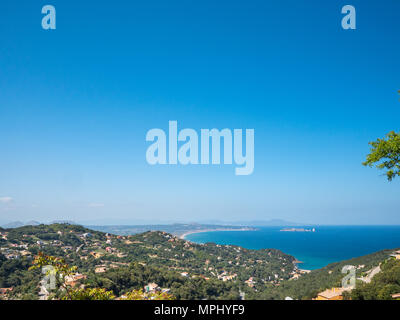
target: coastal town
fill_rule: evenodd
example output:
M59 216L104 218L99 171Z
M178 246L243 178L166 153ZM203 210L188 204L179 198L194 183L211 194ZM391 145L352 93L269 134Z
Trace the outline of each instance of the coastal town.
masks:
M69 264L77 267L77 271L65 277L65 284L70 287L83 289L96 283L105 283L120 273L126 277L133 273L149 272L157 276L144 278L139 282L135 282L134 288L146 294L169 293L188 298L186 285L198 281L206 287L223 286L222 292L228 292L238 299L253 298L265 291L281 295L289 292L286 298L295 299L286 288L301 286L301 282L309 285L312 278L318 276L318 270L314 272L297 268L300 261L275 249L250 250L235 246L210 243L204 244L196 244L163 231L151 231L133 235L116 235L88 229L78 225L60 224L28 226L11 229L0 229L0 261L23 265L21 272L32 281L28 270L37 254L41 252L64 259ZM355 260L355 265L358 282L369 284L374 277L382 272L382 265L389 259L400 261L400 250L382 252L367 259ZM333 280L324 284L325 288L309 296L314 300L343 300L354 287L329 286L334 280L342 278L340 266L334 266L324 271L327 277ZM24 279L16 279L13 285L7 285L7 279L2 280L0 267L0 299L22 298L20 291ZM31 296L44 300L51 296L42 275L38 273L36 282L32 282ZM123 288L117 290L116 298L124 299L126 295ZM174 281L158 278L160 272L172 277ZM398 297L395 291L393 298Z
M247 287L256 290L259 286L267 284L276 285L285 280L299 278L304 271L297 268L295 259L277 250L270 249L264 250L249 250L234 246L224 246L216 244L196 244L165 232L155 231L134 235L124 236L90 230L80 226L56 224L48 226L43 225L10 229L1 229L0 234L0 254L8 260L19 259L32 260L37 253L43 252L63 258L72 264L79 266L80 271L66 279L68 286L84 285L88 273L93 273L98 275L105 274L110 270L128 266L133 262L146 266L166 267L176 272L181 278L200 278L206 281L212 280L241 283ZM142 289L147 292L160 290L167 293L169 288L161 288L155 283L147 283ZM1 289L2 295L6 295L15 289L11 287ZM255 276L251 269L255 264L259 270L264 270ZM41 285L39 295L47 297L46 290Z

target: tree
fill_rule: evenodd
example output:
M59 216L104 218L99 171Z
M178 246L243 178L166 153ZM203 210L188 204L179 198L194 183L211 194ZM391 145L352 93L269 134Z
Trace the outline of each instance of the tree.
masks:
M64 259L47 255L41 252L38 253L33 262L33 266L29 268L30 270L41 269L47 266L51 266L56 280L57 280L57 284L65 294L60 298L63 300L114 300L116 297L113 291L102 288L74 288L66 284L66 277L73 275L78 270L76 266L71 267L65 263ZM141 290L133 290L133 291L126 293L123 300L173 300L176 298L172 295L164 292L145 293Z
M121 299L122 300L175 300L174 296L168 293L164 292L154 292L146 293L141 289L139 290L133 290L125 294Z
M108 291L102 288L81 288L77 289L73 288L74 289L70 289L69 294L63 297L62 300L111 300L115 299L115 297L112 291Z
M386 139L377 139L376 141L368 143L371 145L371 152L367 156L367 158L363 165L371 167L375 166L379 169L385 169L387 178L390 181L397 176L400 176L400 132L398 133L392 131L386 135Z

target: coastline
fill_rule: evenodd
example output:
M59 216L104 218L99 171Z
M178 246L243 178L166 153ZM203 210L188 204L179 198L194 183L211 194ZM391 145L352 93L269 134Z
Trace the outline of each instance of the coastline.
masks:
M187 240L186 237L187 236L191 234L208 232L227 231L253 231L256 229L252 228L242 228L234 229L236 228L228 229L223 228L225 229L220 228L222 229L210 229L198 230L194 230L186 232L179 236L180 239L189 241L191 240Z
M187 240L186 237L187 236L191 234L208 232L227 231L254 231L254 228L242 228L238 229L212 229L198 230L194 230L186 232L179 236L179 239L189 241L191 240ZM304 274L307 273L309 273L313 270L299 268L299 264L303 264L304 262L299 260L294 257L296 259L294 262L295 265L298 271Z

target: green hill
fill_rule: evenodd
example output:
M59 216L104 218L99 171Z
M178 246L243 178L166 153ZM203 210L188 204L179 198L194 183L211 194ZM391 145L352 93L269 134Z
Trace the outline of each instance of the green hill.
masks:
M27 226L11 229L0 229L0 287L14 289L2 298L34 299L38 298L39 282L43 275L38 271L28 271L34 256L40 252L50 255L64 258L69 265L77 267L79 273L85 275L77 282L88 287L99 287L112 290L117 297L132 289L141 289L151 282L171 292L177 299L237 299L245 293L246 299L283 299L288 296L297 299L311 299L319 292L328 288L340 286L343 275L341 271L344 265L354 265L357 269L357 277L364 277L370 269L382 264L382 272L377 274L371 283L365 285L358 282L357 289L350 294L352 299L391 298L390 294L397 293L400 276L398 262L386 262L393 250L385 250L364 256L332 264L306 274L297 269L294 257L274 249L251 250L229 245L218 245L213 243L199 244L192 243L165 232L159 231L146 232L129 236L116 235L92 230L78 225L60 224Z
M115 272L127 275L130 271L142 274L162 274L175 281L144 277L149 282L160 281L174 288L177 296L188 299L226 297L238 297L240 289L251 289L245 281L249 281L255 289L264 287L266 283L275 284L290 278L296 271L295 258L276 249L250 250L235 246L224 246L211 243L203 244L195 244L164 232L156 231L127 236L120 236L91 230L78 225L60 224L28 226L5 230L2 234L8 238L0 243L1 253L7 259L2 264L2 287L12 286L14 295L23 293L22 287L32 281L31 273L27 271L28 262L39 252L65 259L68 264L78 267L80 273L84 273L92 283L102 282L106 287L107 277L112 278ZM117 294L134 285L143 287L144 281L135 280L123 286L113 286ZM205 282L207 287L221 288L213 290L204 290L204 295L200 295L193 288L200 288ZM17 274L18 281L8 281L11 274ZM30 284L29 296L36 293ZM182 283L187 284L186 289L182 289ZM37 275L37 281L41 278Z
M288 296L297 299L310 299L315 297L320 292L333 287L341 287L341 280L345 275L341 272L343 267L346 265L351 265L356 267L356 277L358 278L365 275L370 270L389 258L394 250L383 250L371 254L359 257L330 264L323 268L311 271L312 272L302 275L298 280L291 280L282 282L279 287L267 288L261 293L252 296L252 298L259 299L283 299ZM360 284L359 280L356 285ZM398 279L400 280L400 275Z

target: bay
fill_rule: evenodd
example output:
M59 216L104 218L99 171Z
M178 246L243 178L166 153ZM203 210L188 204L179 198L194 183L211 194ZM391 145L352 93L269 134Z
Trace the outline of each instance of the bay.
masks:
M385 249L392 249L400 247L400 226L315 226L316 232L286 232L280 231L283 227L257 227L257 231L222 231L194 233L188 235L184 238L193 242L200 243L213 242L218 244L231 245L236 245L250 249L254 249L275 248L293 256L298 260L303 261L298 266L302 269L311 270L321 268L331 263L364 255Z

